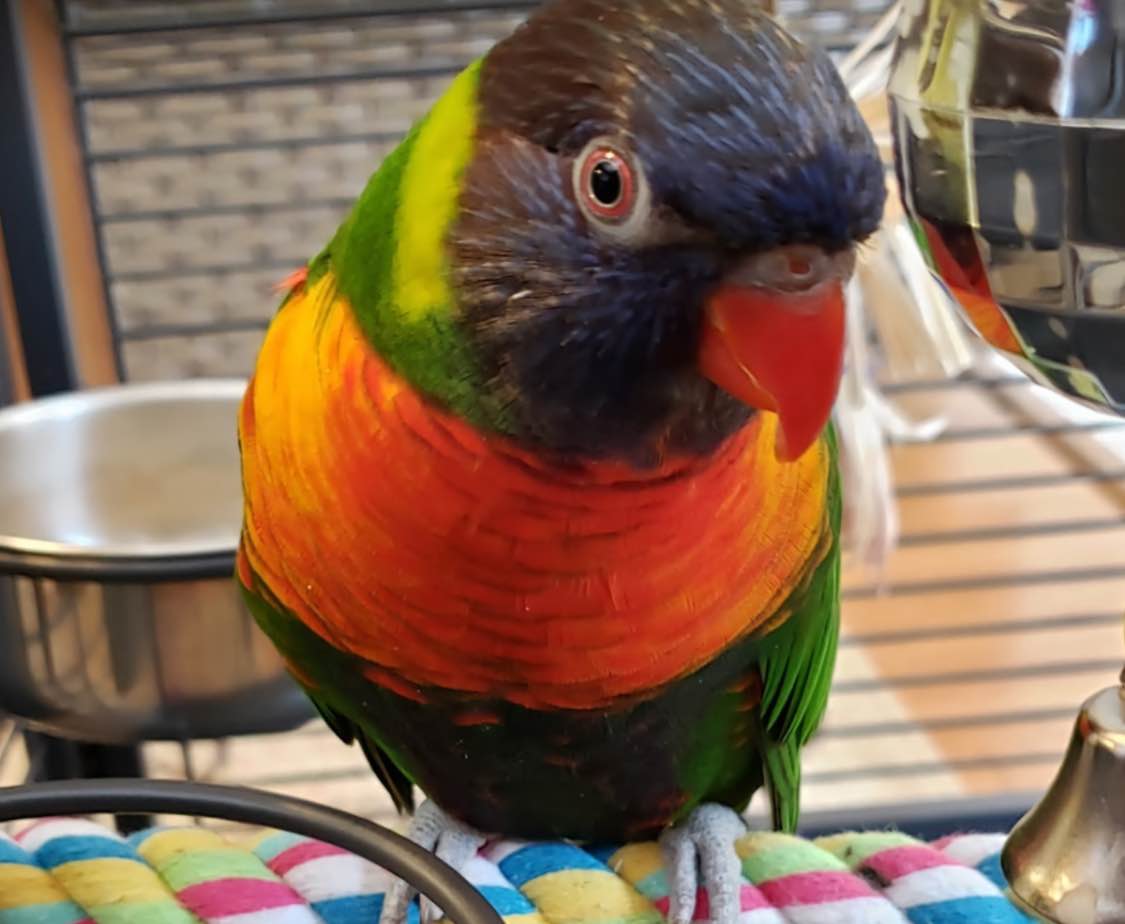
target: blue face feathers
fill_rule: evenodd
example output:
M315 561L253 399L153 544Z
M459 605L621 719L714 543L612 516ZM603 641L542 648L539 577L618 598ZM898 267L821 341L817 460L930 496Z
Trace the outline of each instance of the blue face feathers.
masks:
M827 56L798 43L747 0L555 0L489 53L481 71L478 152L465 179L461 215L450 240L465 332L481 360L488 386L509 411L514 436L558 453L582 456L627 456L643 462L668 451L708 451L746 422L750 413L697 374L694 358L706 296L732 264L755 252L790 243L812 243L831 251L849 248L879 227L885 196L884 170L869 132Z
M885 196L884 171L873 142L832 63L822 54L799 45L768 17L739 1L669 3L671 24L647 28L647 48L636 65L638 80L625 107L637 151L652 175L657 194L690 223L710 229L726 244L745 250L798 242L820 243L829 249L846 247L877 229Z

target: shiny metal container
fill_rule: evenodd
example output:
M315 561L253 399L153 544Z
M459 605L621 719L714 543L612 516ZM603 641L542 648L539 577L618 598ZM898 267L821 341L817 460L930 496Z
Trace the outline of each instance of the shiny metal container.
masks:
M987 341L1041 383L1099 409L1125 415L1125 0L903 0L898 41L889 86L897 171L904 207L933 272L960 304L967 322ZM1080 709L1067 754L1047 795L1013 828L1001 857L1013 897L1041 920L1057 924L1125 924L1125 685L1095 693Z
M968 320L989 343L1015 360L1033 379L1097 407L1125 414L1125 41L1125 3L1120 0L904 0L889 88L898 174L905 207L933 270L960 303Z
M286 674L278 655L244 608L232 578L241 512L241 491L235 426L243 381L202 381L125 385L23 403L0 411L0 708L39 729L67 737L102 743L129 743L145 739L211 737L286 729L310 718L310 707Z

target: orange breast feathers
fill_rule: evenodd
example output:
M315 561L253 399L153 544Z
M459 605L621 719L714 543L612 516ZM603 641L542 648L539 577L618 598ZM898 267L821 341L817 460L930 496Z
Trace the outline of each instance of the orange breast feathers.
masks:
M680 459L649 472L614 463L561 467L476 430L430 406L374 353L328 276L292 296L271 325L242 408L240 425L246 505L239 573L254 574L280 603L328 641L371 662L373 677L392 671L409 683L498 696L534 708L593 708L651 689L700 667L734 641L778 618L780 605L824 555L829 456L823 441L794 463L779 464L773 454L775 418L765 414L708 459Z

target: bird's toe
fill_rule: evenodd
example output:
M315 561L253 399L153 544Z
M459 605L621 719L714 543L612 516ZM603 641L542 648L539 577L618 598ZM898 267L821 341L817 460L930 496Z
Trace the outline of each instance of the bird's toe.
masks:
M486 840L485 836L448 815L432 801L427 800L417 809L406 836L417 845L430 852L458 872L462 872ZM385 893L379 924L406 924L409 906L418 892L402 879L395 879ZM444 913L426 897L421 899L420 917L423 924L440 920Z
M695 809L685 821L665 832L661 838L669 887L670 904L668 918L669 924L690 924L694 916L701 886L706 890L712 924L736 924L740 912L741 862L736 850L736 841L746 832L746 825L738 814L728 807L715 804L704 804Z

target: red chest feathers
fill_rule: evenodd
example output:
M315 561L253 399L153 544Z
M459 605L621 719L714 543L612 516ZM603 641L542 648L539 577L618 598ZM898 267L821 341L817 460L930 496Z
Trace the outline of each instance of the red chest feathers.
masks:
M247 511L240 568L253 571L279 601L327 640L416 683L504 697L527 706L587 708L665 683L704 664L729 644L774 619L785 598L823 556L829 456L823 444L787 466L773 459L774 419L766 414L708 459L677 460L649 472L611 463L569 468L547 463L500 440L488 438L430 406L373 353L342 301L318 313L299 303L288 303L268 334L240 421Z

